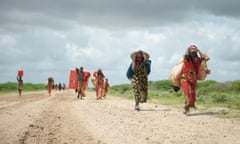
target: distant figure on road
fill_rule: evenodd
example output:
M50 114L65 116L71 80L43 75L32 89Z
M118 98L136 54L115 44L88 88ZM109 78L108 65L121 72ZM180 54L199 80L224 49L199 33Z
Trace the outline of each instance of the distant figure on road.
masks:
M60 83L59 82L58 86L57 86L59 91L63 90L62 89L62 84Z
M102 99L102 93L104 81L104 77L105 77L101 69L100 68L97 72L95 77L96 81L96 87L95 85L96 93L96 99L98 100Z
M47 83L48 89L48 94L51 95L52 88L54 87L54 79L51 77L49 77L48 80L48 85Z
M102 93L102 97L106 98L106 96L108 92L108 90L110 86L107 78L105 78L104 81Z
M151 62L149 59L149 54L141 50L139 50L134 52L130 55L132 62L129 67L127 72L127 76L131 81L135 99L135 110L139 111L140 110L139 103L145 103L147 102L148 90L148 75L150 72L150 68Z
M78 93L77 97L79 100L79 96L82 100L82 97L85 97L85 93L84 86L83 81L84 83L84 74L83 67L80 67L80 68L78 72Z
M23 86L23 81L21 76L17 76L18 86L18 92L20 97L21 97Z

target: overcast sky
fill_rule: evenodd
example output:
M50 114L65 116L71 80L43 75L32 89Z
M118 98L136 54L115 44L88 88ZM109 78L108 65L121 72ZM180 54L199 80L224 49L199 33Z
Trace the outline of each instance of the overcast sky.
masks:
M152 61L152 71L149 76L149 80L154 81L167 79L173 67L184 53L189 45L193 44L197 45L202 52L208 54L210 58L208 65L212 72L206 79L223 82L233 80L240 80L240 13L240 1L236 0L0 0L0 82L16 82L17 69L24 69L24 82L39 83L44 83L49 76L53 76L56 82L68 83L69 69L82 66L86 69L92 72L101 68L105 75L109 80L111 85L130 83L126 76L126 71L130 63L130 52L141 49L149 53Z

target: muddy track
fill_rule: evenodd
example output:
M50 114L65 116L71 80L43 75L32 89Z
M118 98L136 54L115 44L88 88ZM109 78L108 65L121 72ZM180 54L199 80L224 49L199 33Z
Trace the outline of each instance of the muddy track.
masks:
M212 111L202 113L194 110L189 117L182 114L182 109L178 109L160 105L152 104L141 104L141 112L133 111L134 102L130 100L126 100L116 97L109 96L104 100L96 100L94 93L88 92L85 100L78 100L72 90L63 92L55 92L50 96L47 95L46 91L38 92L24 93L20 99L17 94L8 94L0 95L0 144L47 144L77 144L81 143L92 144L123 144L127 143L158 144L208 144L235 144L240 143L240 122L236 120L217 118Z

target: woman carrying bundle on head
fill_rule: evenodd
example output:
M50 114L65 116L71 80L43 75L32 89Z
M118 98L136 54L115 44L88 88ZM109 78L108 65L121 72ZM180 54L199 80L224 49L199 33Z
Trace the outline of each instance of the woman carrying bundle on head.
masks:
M134 52L130 55L132 62L129 67L127 72L127 76L131 81L132 86L134 94L135 100L135 110L140 110L139 103L145 103L147 102L148 92L148 75L150 72L150 68L151 62L149 59L149 54L141 50L139 50Z

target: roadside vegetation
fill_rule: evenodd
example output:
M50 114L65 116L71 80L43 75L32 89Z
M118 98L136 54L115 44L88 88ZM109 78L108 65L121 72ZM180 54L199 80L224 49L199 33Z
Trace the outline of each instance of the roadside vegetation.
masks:
M196 94L197 92L197 103L196 101L197 110L204 112L209 112L216 113L220 116L223 117L240 118L240 80L231 81L227 82L219 82L211 80L204 81L198 82L197 89ZM167 105L182 109L184 104L184 100L181 89L179 92L174 92L168 80L163 80L159 81L149 81L149 90L148 101L152 103ZM134 99L131 85L130 84L123 84L119 85L111 86L109 91L109 95L111 95L133 100ZM5 83L0 83L0 94L5 93L18 92L17 87L17 83L11 82ZM23 92L35 91L46 90L46 86L43 84L39 84L25 83L24 86ZM89 91L94 91L94 89L90 87Z
M198 82L197 89L196 94L197 92L197 103L196 101L197 110L202 111L210 111L217 114L222 117L240 118L240 80L225 82L223 83L211 80L204 81ZM148 98L150 102L159 104L168 105L175 106L173 107L183 108L184 100L181 89L179 92L174 92L168 80L162 80L160 81L149 81L149 93ZM133 99L133 94L132 89L130 84L121 84L123 85L118 85L110 87L110 94L129 99Z
M5 93L18 92L17 83L15 82L8 82L6 83L0 83L0 93ZM46 88L47 87L43 84L36 84L28 83L24 83L23 92L36 91L41 90L45 90Z

